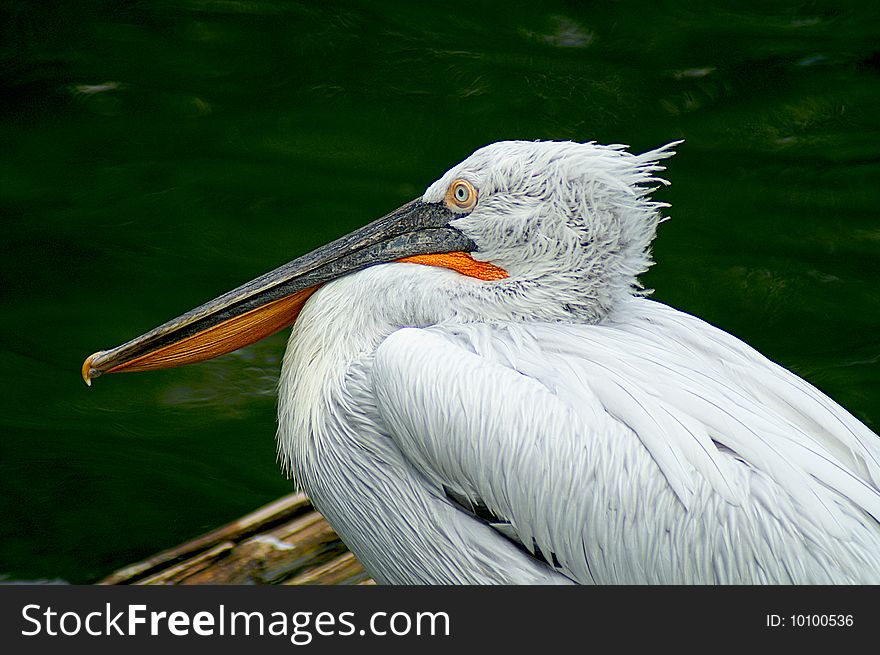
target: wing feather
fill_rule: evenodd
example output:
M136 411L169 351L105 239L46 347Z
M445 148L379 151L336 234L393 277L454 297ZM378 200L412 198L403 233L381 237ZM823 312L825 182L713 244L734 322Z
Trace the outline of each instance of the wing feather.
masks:
M435 485L451 487L510 523L507 527L528 548L555 555L561 571L576 580L713 580L859 579L851 570L880 563L880 490L880 443L872 432L819 391L734 338L694 318L650 301L638 300L620 322L597 326L546 324L474 324L398 330L377 349L372 374L377 411L391 438L407 459ZM846 574L833 571L834 538L851 545ZM678 546L677 540L689 541L692 550Z

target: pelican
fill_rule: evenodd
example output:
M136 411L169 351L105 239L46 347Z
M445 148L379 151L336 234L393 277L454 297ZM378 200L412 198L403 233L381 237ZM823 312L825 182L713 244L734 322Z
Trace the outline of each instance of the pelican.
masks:
M648 298L637 279L651 265L650 246L667 205L651 198L677 142L637 155L621 144L509 141L482 147L430 185L422 196L371 224L276 269L114 349L94 353L82 366L86 383L104 373L155 369L213 358L292 325L279 383L277 442L280 462L377 582L408 584L825 584L880 583L880 440L871 430L810 384L713 325Z

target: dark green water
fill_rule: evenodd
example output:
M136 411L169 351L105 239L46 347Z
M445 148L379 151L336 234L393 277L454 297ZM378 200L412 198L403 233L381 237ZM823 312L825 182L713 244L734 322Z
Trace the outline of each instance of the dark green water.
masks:
M640 150L685 137L658 197L673 204L655 247L658 264L645 279L657 298L720 325L812 381L876 429L880 428L880 14L876 4L744 2L447 3L298 3L277 1L0 2L0 364L0 573L14 579L95 580L113 569L225 522L289 490L274 457L274 394L285 335L197 367L103 378L88 390L79 377L80 362L92 351L114 345L368 221L421 193L430 182L477 147L499 139L569 139L627 143Z

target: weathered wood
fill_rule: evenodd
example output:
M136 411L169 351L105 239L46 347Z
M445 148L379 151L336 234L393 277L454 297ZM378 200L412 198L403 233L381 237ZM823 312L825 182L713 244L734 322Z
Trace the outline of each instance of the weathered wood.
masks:
M161 570L152 575L133 583L139 585L162 584L181 584L195 574L209 567L219 559L226 555L235 545L231 542L223 542L223 543L180 563Z
M345 553L321 566L306 571L290 579L283 582L283 584L296 585L320 585L343 584L376 584L373 580L367 577L362 567L350 551Z
M351 584L372 583L360 564L303 494L290 494L235 521L185 543L119 570L101 580L99 584Z

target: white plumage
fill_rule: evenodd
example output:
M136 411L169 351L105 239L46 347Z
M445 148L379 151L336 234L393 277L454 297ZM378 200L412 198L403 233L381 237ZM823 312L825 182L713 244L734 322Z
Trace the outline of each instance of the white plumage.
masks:
M373 266L324 284L308 301L293 328L279 381L279 458L371 574L384 583L880 583L880 438L828 397L740 341L694 317L641 297L637 278L650 264L649 248L664 206L648 197L661 160L673 154L669 146L636 157L620 146L545 142L503 142L479 150L428 188L421 200L438 204L453 180L465 179L480 192L477 207L449 224L479 246L473 257L506 269L510 278L485 282L441 267L396 262Z

